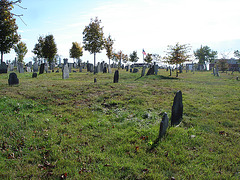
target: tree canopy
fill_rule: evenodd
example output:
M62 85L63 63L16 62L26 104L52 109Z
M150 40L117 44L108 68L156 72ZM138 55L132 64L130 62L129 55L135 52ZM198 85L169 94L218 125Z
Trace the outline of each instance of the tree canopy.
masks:
M17 31L18 27L16 24L16 19L13 18L13 14L9 11L11 11L13 7L12 3L14 2L10 2L7 0L1 0L0 3L0 43L1 61L2 64L3 60L3 54L9 53L12 48L13 48L15 44L17 44L20 39L20 35L18 35Z
M96 53L100 53L104 48L104 38L103 27L100 26L101 20L98 20L97 16L94 20L92 18L90 23L87 27L86 25L85 28L83 32L83 42L84 46L83 46L85 50L90 52L90 54L94 54L94 68L95 68L96 62ZM94 74L95 72L95 70L94 69Z
M108 38L104 39L105 43L104 42L104 46L106 50L107 54L106 54L109 60L109 67L110 65L110 59L112 59L113 53L113 47L114 41L110 35L109 34Z
M195 52L194 50L194 56L197 57L195 58L199 60L199 64L206 64L206 62L211 62L215 59L217 55L217 51L214 51L209 48L211 47L205 46L201 46L199 50L198 48Z
M47 59L50 65L53 62L54 58L57 53L57 48L53 35L47 35L44 39L44 44L42 48L42 51L43 57Z
M149 65L152 61L154 59L152 58L152 54L148 53L147 52L145 59L144 57L144 61L148 63Z
M167 52L166 57L163 58L165 59L167 63L172 64L182 64L184 62L189 61L190 56L191 57L188 53L190 52L190 46L186 44L180 45L182 44L177 43L175 46L169 45L168 48Z
M21 62L22 64L25 55L27 54L28 50L26 45L27 44L23 42L19 42L14 48L14 49L16 53L18 58L18 62Z
M130 54L129 59L130 62L137 62L139 58L137 55L137 51L132 51L134 52Z
M72 46L69 52L70 54L70 58L72 58L79 59L83 54L83 48L82 48L80 43L74 42L72 42Z
M43 50L44 42L45 40L43 36L40 36L38 40L38 43L36 43L34 49L31 51L38 57L36 58L40 59L44 58L42 48Z

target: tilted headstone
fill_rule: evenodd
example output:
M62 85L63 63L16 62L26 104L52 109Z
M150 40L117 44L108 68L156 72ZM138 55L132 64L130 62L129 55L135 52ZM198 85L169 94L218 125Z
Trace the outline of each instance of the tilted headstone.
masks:
M160 138L162 138L166 133L168 127L169 121L169 119L167 113L165 112L162 118L162 120L160 124L159 137Z
M33 72L38 72L38 64L35 62L33 65Z
M43 74L44 72L45 63L43 63L40 65L40 69L39 74Z
M154 66L152 66L148 71L146 75L154 75Z
M145 75L146 68L147 67L143 66L141 74L141 78L142 77Z
M19 79L17 77L16 73L12 72L14 73L10 73L8 81L9 86L10 85L15 85L19 84Z
M68 79L69 77L69 72L68 65L65 65L63 66L62 79Z
M2 62L0 66L0 74L5 73L7 73L7 70L8 68L5 62Z
M37 78L37 74L38 73L34 72L33 71L32 78Z
M119 79L119 71L117 69L114 74L114 81L112 82L117 83L118 83Z
M172 108L171 125L171 126L178 125L181 121L183 113L182 95L182 92L180 91L178 91L175 96L174 99L173 105Z

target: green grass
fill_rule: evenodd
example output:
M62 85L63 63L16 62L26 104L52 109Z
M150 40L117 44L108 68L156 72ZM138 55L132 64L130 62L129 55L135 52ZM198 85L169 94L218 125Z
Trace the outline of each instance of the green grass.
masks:
M170 77L165 70L160 70L159 76L145 76L140 79L140 72L135 74L121 70L119 83L113 84L113 74L71 73L69 79L63 80L60 73L43 74L34 79L31 73L17 74L20 82L18 86L8 86L8 74L0 74L0 179L57 179L64 177L71 179L169 179L173 176L177 179L240 179L240 117L240 81L235 81L239 73L233 75L223 74L216 78L209 72L181 73L178 78ZM171 108L175 94L178 90L182 91L184 108L183 121L179 127L170 127L165 137L158 143L154 143L158 136L161 117L161 113L166 112L171 117ZM97 78L97 83L94 83L94 78Z

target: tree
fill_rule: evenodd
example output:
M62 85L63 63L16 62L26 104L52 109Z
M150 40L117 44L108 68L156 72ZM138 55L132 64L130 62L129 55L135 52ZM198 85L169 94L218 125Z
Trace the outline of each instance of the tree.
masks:
M49 63L49 65L53 62L54 58L57 53L57 48L53 35L49 35L45 37L44 40L44 44L42 48L42 51L43 57L47 59Z
M203 46L203 47L201 46L199 50L198 48L195 52L194 50L194 56L197 57L195 58L199 60L199 64L204 65L205 67L206 70L206 62L211 62L215 59L217 55L217 51L215 51L211 50L208 46Z
M81 43L73 42L72 43L72 48L70 50L70 58L80 59L81 56L83 56L83 49L80 44Z
M227 59L223 58L221 59L217 62L217 63L219 70L221 70L223 72L227 70L228 70L229 66L228 61L227 63Z
M148 63L149 64L152 62L153 58L152 59L152 54L147 53L146 58L145 56L144 61Z
M96 53L100 53L102 49L103 51L104 45L104 40L103 35L104 37L103 28L104 27L100 27L101 20L98 20L97 16L94 21L92 18L91 21L89 25L85 27L84 31L83 32L83 42L84 46L83 46L85 50L90 52L90 54L94 54L94 74L96 71L95 72L96 59Z
M182 64L184 62L189 61L190 56L191 57L188 53L190 52L190 46L186 44L180 45L178 42L175 46L174 46L169 45L168 48L167 55L166 53L167 56L163 58L167 60L165 61L170 64L176 64L174 65Z
M118 61L118 68L120 68L122 64L122 60L125 64L128 60L128 56L123 53L121 49L118 53L114 53L113 57L113 61L114 59L117 63Z
M15 51L18 57L18 62L21 62L22 64L25 55L27 54L28 50L26 44L23 42L21 42L17 44L14 48Z
M10 11L12 10L13 6L13 2L9 2L8 0L1 0L0 3L0 43L1 61L2 64L3 60L3 54L9 53L12 48L13 48L15 44L17 44L20 39L20 35L18 35L17 31L18 27L16 24L16 19L13 18L14 13L13 15Z
M154 54L152 55L153 59L154 62L159 62L161 60L161 56L158 54Z
M109 34L108 38L104 39L105 43L104 42L104 46L106 50L107 54L106 54L109 60L109 68L110 66L110 59L112 59L113 55L113 47L114 41Z
M45 39L43 36L40 36L38 40L38 43L36 43L34 48L32 52L37 56L37 58L41 60L43 58L44 58L43 54L43 50L42 50L44 45Z
M134 52L130 54L130 56L129 61L132 62L137 62L139 58L137 55L137 51L132 51Z
M238 58L240 63L240 51L239 50L235 50L234 52L234 56Z

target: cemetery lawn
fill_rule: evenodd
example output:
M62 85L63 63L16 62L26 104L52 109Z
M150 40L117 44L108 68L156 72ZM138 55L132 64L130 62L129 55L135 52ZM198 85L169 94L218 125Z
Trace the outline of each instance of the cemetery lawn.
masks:
M240 74L234 71L234 75L220 73L220 77L215 77L209 72L181 73L178 78L170 77L166 70L161 70L158 76L145 76L140 79L140 72L135 74L120 70L119 83L113 83L113 74L100 73L96 75L84 72L70 73L70 78L63 80L61 73L42 74L33 79L31 73L18 74L20 85L10 87L8 83L8 74L0 74L0 179L95 179L169 179L173 178L178 179L240 179L240 81L235 80ZM160 123L163 113L167 112L170 119L174 96L179 89L183 94L183 120L179 127L169 127L166 136L156 143L159 132ZM97 83L94 83L94 78L97 78Z

